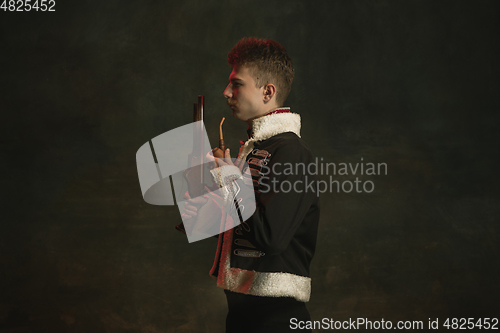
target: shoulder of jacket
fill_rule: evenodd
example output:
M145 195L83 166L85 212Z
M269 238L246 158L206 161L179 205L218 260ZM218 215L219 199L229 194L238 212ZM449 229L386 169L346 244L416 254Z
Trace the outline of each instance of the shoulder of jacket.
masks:
M266 140L260 141L254 147L268 151L272 156L277 154L286 157L293 157L301 159L308 158L312 158L312 154L311 151L304 141L293 132L285 132L274 136Z

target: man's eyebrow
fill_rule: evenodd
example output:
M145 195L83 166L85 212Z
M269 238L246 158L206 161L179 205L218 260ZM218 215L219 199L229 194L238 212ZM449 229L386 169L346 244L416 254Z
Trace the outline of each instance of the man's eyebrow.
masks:
M242 80L238 78L233 78L235 77L229 79L230 82L238 81L242 82Z

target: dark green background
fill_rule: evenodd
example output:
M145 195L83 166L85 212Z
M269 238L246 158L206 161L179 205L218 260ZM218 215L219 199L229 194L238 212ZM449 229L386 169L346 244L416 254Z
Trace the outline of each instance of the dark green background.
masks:
M0 235L0 332L222 332L227 309L223 293L208 275L214 257L215 239L190 244L173 227L181 221L177 207L150 206L142 200L135 163L135 152L146 140L191 121L191 110L198 94L206 95L206 122L210 137L215 143L217 123L226 115L225 138L234 155L245 136L246 125L231 117L222 95L230 70L226 62L227 51L244 35L275 39L285 45L294 62L296 77L287 104L302 115L302 136L316 155L329 162L383 162L388 164L388 175L361 177L375 183L374 193L329 193L322 196L322 214L316 255L311 269L313 291L308 307L313 318L415 320L455 317L499 317L498 181L497 177L499 84L498 7L495 1L201 1L56 1L56 12L0 12L1 42L0 58L2 213Z

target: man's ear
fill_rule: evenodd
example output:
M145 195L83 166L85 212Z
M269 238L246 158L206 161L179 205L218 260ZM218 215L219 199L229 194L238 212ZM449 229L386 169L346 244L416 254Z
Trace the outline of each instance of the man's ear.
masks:
M264 91L263 89L264 97L264 102L266 102L266 103L272 100L273 96L275 96L276 92L276 87L271 83L264 85Z

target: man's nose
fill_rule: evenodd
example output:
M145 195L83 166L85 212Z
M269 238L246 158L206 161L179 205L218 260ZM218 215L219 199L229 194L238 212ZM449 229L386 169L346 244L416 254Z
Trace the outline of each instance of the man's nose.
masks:
M231 84L228 84L228 85L225 90L224 89L223 95L226 99L231 98L232 93Z

